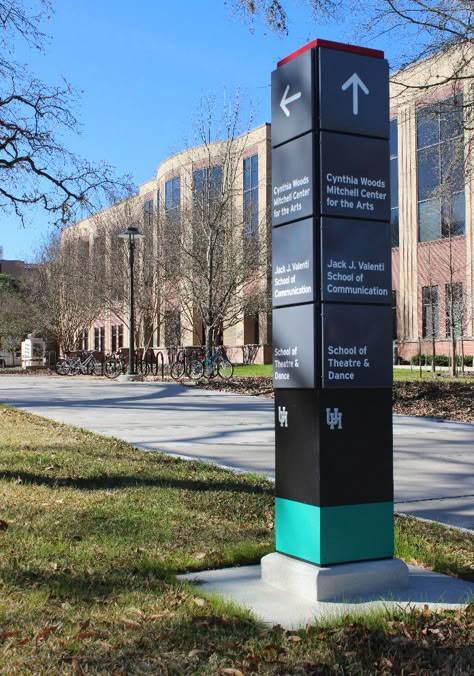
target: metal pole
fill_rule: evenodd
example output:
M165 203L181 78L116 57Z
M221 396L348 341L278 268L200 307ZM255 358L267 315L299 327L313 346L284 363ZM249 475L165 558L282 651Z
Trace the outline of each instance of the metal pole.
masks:
M130 329L129 336L129 362L128 371L129 375L135 375L134 362L134 276L134 246L133 235L129 235L129 260L130 274L129 297L130 312L129 325Z

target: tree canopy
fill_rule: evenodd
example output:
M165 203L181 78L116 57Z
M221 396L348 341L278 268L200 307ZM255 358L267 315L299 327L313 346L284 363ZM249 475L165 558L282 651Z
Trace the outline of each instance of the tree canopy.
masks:
M316 23L329 17L335 19L351 15L362 34L367 37L390 36L403 39L399 46L405 60L400 65L429 56L458 44L474 41L474 5L472 0L394 0L371 0L365 4L355 0L268 0L233 0L233 5L253 20L261 20L274 30L286 33L290 31L291 19L305 4L311 11ZM415 39L406 40L406 29L414 30L411 34Z
M52 8L49 0L33 0L28 4L20 0L0 0L0 209L24 222L31 207L40 207L50 214L53 222L65 224L90 211L98 209L130 191L130 178L117 178L111 166L106 163L94 164L69 151L62 139L63 133L79 132L79 122L75 113L78 98L70 84L63 80L58 84L50 85L36 78L27 65L15 62L15 46L21 41L31 49L44 50L47 38L41 27Z

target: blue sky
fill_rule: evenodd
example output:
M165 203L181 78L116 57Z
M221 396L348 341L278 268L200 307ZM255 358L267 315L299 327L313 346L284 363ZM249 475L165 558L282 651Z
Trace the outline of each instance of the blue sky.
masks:
M315 38L355 43L354 36L340 25L317 25L303 2L288 2L293 9L289 36L278 36L259 23L252 25L233 13L231 5L223 0L177 0L173 2L150 0L133 3L129 0L81 0L77 2L57 0L54 14L43 28L52 37L44 54L21 49L16 54L17 60L25 61L40 78L52 84L64 77L82 93L79 115L82 125L81 136L66 139L68 147L83 156L96 161L105 160L115 166L119 174L130 173L136 185L153 177L160 162L182 148L201 96L208 92L220 93L225 88L231 93L238 87L245 90L256 112L255 125L270 121L270 75L278 60ZM38 244L50 227L40 213L28 227L22 228L13 221L0 217L0 245L4 247L4 258L32 260ZM363 45L386 50L388 46L381 40Z

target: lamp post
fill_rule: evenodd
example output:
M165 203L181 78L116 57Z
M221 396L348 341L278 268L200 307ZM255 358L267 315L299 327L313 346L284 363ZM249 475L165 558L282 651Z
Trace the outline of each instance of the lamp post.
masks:
M137 227L130 226L118 235L120 239L128 240L129 260L129 355L128 376L136 376L134 353L134 333L135 329L134 324L134 259L135 241L144 238L144 234L139 231Z

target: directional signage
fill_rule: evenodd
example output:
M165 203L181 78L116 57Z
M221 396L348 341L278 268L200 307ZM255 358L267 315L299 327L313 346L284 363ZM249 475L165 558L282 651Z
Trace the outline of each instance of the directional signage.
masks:
M272 145L276 146L309 131L313 128L313 115L314 111L313 96L313 81L314 73L312 52L308 51L295 60L291 61L272 73Z
M392 341L391 306L362 306L339 304L328 304L323 306L322 317L323 361L323 388L363 388L367 387L388 388L392 387Z
M321 299L325 301L368 304L391 304L391 266L390 243L391 231L389 222L352 221L332 218L323 218L321 233Z
M302 221L277 228L273 230L273 253L272 257L273 287L273 307L311 302L315 300L313 254L313 219L307 219Z
M389 171L389 150L387 141L326 132L321 132L321 214L332 216L341 216L348 219L357 218L389 221L390 217Z
M388 66L381 51L317 40L281 60L272 76L272 323L276 466L275 543L277 552L320 565L393 557L393 488L391 411L392 347Z
M276 226L312 215L314 202L313 187L313 140L311 133L297 139L272 150L272 224Z
M319 67L320 89L319 104L321 129L344 132L372 137L389 138L389 104L388 65L385 60L348 52L321 48L319 52Z
M315 387L314 334L315 317L313 304L274 309L273 316L272 334L273 352L273 383L275 388L295 388L302 389Z

